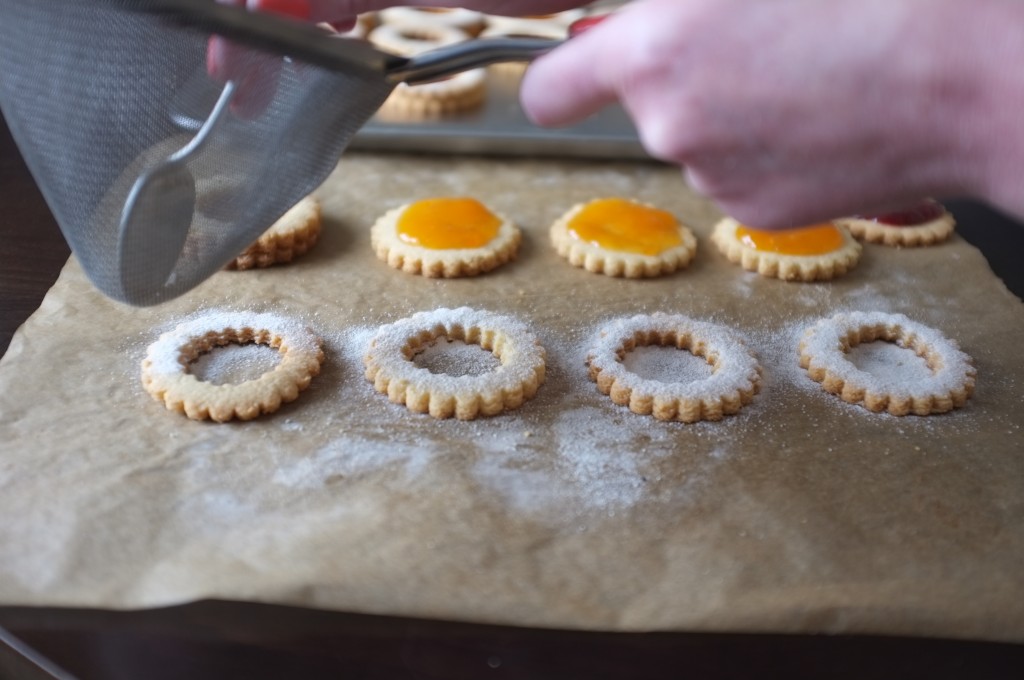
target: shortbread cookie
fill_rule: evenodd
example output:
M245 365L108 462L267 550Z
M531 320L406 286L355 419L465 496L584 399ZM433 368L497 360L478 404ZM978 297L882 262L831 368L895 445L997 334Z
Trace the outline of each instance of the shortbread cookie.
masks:
M549 14L520 16L486 15L486 27L483 32L493 35L545 37L554 37L565 38L572 23L583 18L586 14L585 10L577 8Z
M321 208L319 202L309 195L290 209L253 243L227 265L227 269L245 270L252 268L262 268L290 262L296 257L302 255L315 245L321 232Z
M843 275L857 264L863 248L852 236L846 227L830 222L795 229L777 230L755 230L740 224L732 218L724 218L715 225L711 238L721 252L732 262L767 277L806 282L828 280Z
M500 21L496 24L489 24L480 35L480 39L499 38L540 38L555 41L565 40L568 36L568 26L559 22L547 20L510 17L497 17ZM517 61L502 61L490 65L489 69L497 75L518 78L524 73L529 63L527 59Z
M161 335L148 349L142 364L141 378L146 391L171 410L183 413L192 419L225 422L233 419L248 420L276 411L283 403L293 401L319 372L323 356L320 339L310 330L296 321L268 313L213 312L180 324L174 329ZM189 365L204 353L229 344L261 344L279 350L281 360L275 367L258 378L237 384L215 384L200 380L189 371Z
M946 412L964 405L973 392L976 372L969 356L959 350L956 344L934 329L913 321L903 315L877 312L854 312L840 314L819 321L805 331L799 346L800 365L827 391L852 404L858 404L873 412L885 411L896 416L913 414L922 416ZM884 341L912 351L924 360L931 373L930 377L919 380L906 380L898 371L892 370L880 375L862 370L853 364L846 356L854 346L875 341Z
M716 421L735 413L751 401L759 389L761 369L757 359L738 334L726 327L694 320L686 316L655 313L616 320L603 329L587 360L590 376L597 384L599 390L618 405L627 406L635 413L653 416L660 420L690 423L705 420ZM689 382L666 382L644 378L628 370L622 362L627 354L641 346L659 346L674 347L705 359L713 371L709 377Z
M465 32L457 28L446 26L400 26L384 23L371 30L368 35L368 40L381 49L402 56L414 56L433 49L466 41L472 37Z
M378 115L385 119L403 119L441 116L471 110L479 107L486 98L486 87L485 68L476 68L431 82L415 84L399 83L381 107ZM439 47L465 41L471 37L456 27L440 25L410 26L383 24L369 33L369 40L382 49L403 56L411 56Z
M687 266L696 253L697 243L693 233L670 213L647 204L624 198L599 198L589 202L575 205L552 225L550 232L552 243L558 253L573 265L610 276L632 278L656 277Z
M376 390L417 413L427 413L436 418L474 419L480 416L492 416L521 406L523 402L533 397L545 378L545 351L524 323L508 317L464 307L456 309L440 309L420 313L381 328L373 340L364 359L366 378L373 383ZM501 363L497 369L480 374L456 376L434 373L413 363L415 356L442 339L462 341L492 352Z
M371 244L378 257L396 269L433 278L450 278L472 276L489 271L515 258L521 238L521 231L509 219L491 210L475 199L441 197L417 201L389 211L377 220L371 229Z
M955 226L955 219L940 202L927 200L906 209L886 214L847 217L836 221L849 229L854 236L869 242L882 244L895 247L913 247L933 245L945 241L953 233Z
M405 83L399 83L381 106L378 115L384 120L393 121L440 117L478 109L486 99L487 90L486 85L486 69L476 68L440 80L412 85Z
M343 31L336 30L331 24L324 22L317 25L333 35L344 38L365 39L368 35L377 25L377 17L375 12L367 12L358 15L355 22L350 29Z
M440 28L454 28L462 31L472 37L478 35L485 27L485 15L480 12L463 8L437 8L400 6L386 8L378 12L378 17L382 24L409 29Z

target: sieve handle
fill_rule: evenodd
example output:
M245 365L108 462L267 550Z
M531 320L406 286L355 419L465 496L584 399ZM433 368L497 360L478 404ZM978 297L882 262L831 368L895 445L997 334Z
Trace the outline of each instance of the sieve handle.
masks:
M402 82L413 84L433 80L494 63L514 61L528 61L549 51L562 44L564 40L525 38L499 38L469 41L439 48L417 55L397 64L391 64L386 70L386 79L395 84ZM604 14L579 19L568 27L569 40L602 22L610 15Z
M386 78L394 84L401 82L415 84L455 75L461 72L499 62L528 61L557 47L564 41L538 38L495 38L467 41L430 50L387 67Z

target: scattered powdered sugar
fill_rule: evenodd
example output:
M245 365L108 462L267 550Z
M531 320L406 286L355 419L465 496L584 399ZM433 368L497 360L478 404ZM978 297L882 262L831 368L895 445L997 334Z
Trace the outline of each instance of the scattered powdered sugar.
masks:
M931 376L932 372L924 359L911 350L890 342L882 341L876 341L855 346L846 353L847 360L860 371L866 373L879 380L892 380L900 383L911 384L923 381Z
M185 369L181 362L182 349L191 343L210 334L222 334L228 331L240 331L247 328L256 331L265 330L283 339L285 345L303 352L316 352L319 342L315 334L299 321L276 314L238 311L210 310L180 323L174 329L162 334L148 349L147 356L151 373L169 375L179 373Z
M415 356L413 363L418 366L436 374L444 374L456 377L466 375L477 376L496 370L501 364L494 354L474 344L468 344L460 340L451 340L444 338L439 338L425 348Z
M846 383L880 394L909 395L923 398L929 395L946 395L961 388L975 374L969 357L937 330L913 321L902 314L890 314L878 312L850 312L823 319L807 330L803 338L803 355L810 358L810 368L823 370ZM858 334L862 328L887 328L901 343L932 356L935 369L922 376L914 374L908 377L906 371L883 369L870 372L863 370L850 361L846 351L846 339L851 333Z
M650 315L640 315L616 321L606 328L592 349L591 365L623 387L664 399L694 399L698 400L721 399L740 392L749 391L758 379L758 362L737 333L726 327L695 320L685 316L655 313ZM661 336L688 337L693 345L702 344L709 359L714 357L715 369L703 379L683 383L646 379L629 370L618 358L619 351L636 337L646 336L650 332Z
M502 498L505 504L523 514L536 514L563 509L567 506L610 514L629 508L642 500L650 483L657 477L656 460L670 453L674 440L671 429L651 428L649 420L626 413L622 419L602 408L590 406L567 407L559 412L549 432L555 443L553 450L545 448L527 432L505 430L503 436L477 438L475 442L486 454L478 459L473 470L474 478ZM648 444L643 451L630 447L639 438Z
M250 344L246 345L229 345L215 348L199 357L190 364L189 370L199 380L217 385L228 384L237 384L250 380L255 380L265 373L274 369L280 361L280 355L278 351L264 345Z
M467 422L435 419L390 402L365 379L363 357L383 335L407 341L410 329L397 322L383 326L366 317L363 325L340 328L325 336L328 356L341 373L328 402L342 406L314 422L297 414L278 421L281 429L315 442L312 455L280 454L273 482L297 489L320 489L338 479L351 480L387 472L386 484L418 484L437 471L440 459L460 461L481 492L510 511L549 523L622 515L653 501L683 507L701 501L734 465L763 445L786 441L789 419L802 417L801 404L820 399L838 417L865 425L865 436L892 426L894 415L869 413L828 394L799 365L798 341L819 318L804 316L780 328L729 331L729 342L754 354L764 368L761 391L741 413L718 423L664 423L611 403L588 376L584 361L602 330L607 331L615 320L552 334L542 325L509 320L533 339L532 324L537 326L546 355L547 380L533 400L515 411ZM671 389L688 382L704 382L712 370L703 359L673 347L636 347L619 365L639 380L659 382ZM490 370L494 357L474 344L438 340L415 357L401 356L400 361L424 374L440 370L440 378L453 379L453 374ZM901 354L905 351L888 343L871 343L886 346L876 350L868 346L850 358L867 370L891 351ZM481 318L467 316L472 310L437 310L417 318L477 325ZM927 418L900 419L900 433L933 425ZM757 445L736 433L758 432Z
M627 353L621 362L626 370L645 380L653 380L668 383L687 383L707 379L712 373L712 367L704 358L696 356L688 351L666 346L640 346Z
M441 308L426 312L420 312L380 328L374 338L372 347L367 353L367 363L390 380L404 380L426 393L450 394L471 393L486 395L502 391L514 391L536 379L536 373L544 363L544 351L526 325L517 319L484 311L463 307L455 309ZM413 342L425 336L452 337L471 330L494 337L496 355L500 353L501 360L499 369L479 374L454 375L421 370L408 359L408 352Z
M607 415L597 408L578 408L561 413L554 427L557 443L557 464L561 472L566 474L577 494L579 501L588 506L609 510L621 509L636 504L643 495L646 482L640 468L643 457L640 451L628 455L609 444L609 431L604 422ZM626 427L625 432L620 431L611 438L626 436L630 440L635 439L637 425L641 427L645 435L652 434L663 441L669 436L668 430L651 429L648 423L639 423L634 419Z
M295 458L278 465L273 478L275 483L293 488L314 489L323 487L327 480L358 477L385 468L400 466L405 477L413 478L419 475L436 454L436 449L426 441L416 442L404 442L386 438L374 439L350 435L344 439L331 442L310 456Z

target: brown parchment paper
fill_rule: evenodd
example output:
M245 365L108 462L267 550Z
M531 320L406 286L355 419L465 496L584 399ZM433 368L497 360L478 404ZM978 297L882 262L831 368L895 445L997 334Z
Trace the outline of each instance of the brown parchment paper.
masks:
M99 296L72 259L34 316L19 330L0 367L0 603L133 609L215 597L384 614L578 629L855 632L1024 640L1024 398L1024 370L1017 351L1024 338L1024 307L991 272L981 254L958 237L939 247L903 250L867 245L860 266L839 281L809 285L770 280L729 265L707 240L716 210L687 190L677 170L649 164L468 160L350 154L317 194L325 206L323 241L295 264L262 271L222 272L189 295L156 308L132 309ZM377 326L417 311L462 305L506 312L529 322L548 351L548 379L536 398L514 413L469 423L433 420L391 404L362 378L361 354ZM326 341L325 369L298 401L257 422L224 424L198 423L166 410L141 390L137 367L147 345L182 319L209 309L255 309L304 318ZM752 405L721 423L668 424L632 414L601 396L585 376L583 355L602 323L618 315L658 311L681 313L733 326L747 337L764 367L764 387ZM796 342L804 327L839 310L899 311L941 330L976 359L977 392L964 410L928 418L875 415L826 394L797 367ZM392 270L372 255L367 230L379 214L408 200L437 195L473 195L517 221L526 233L519 260L477 279L430 280ZM697 260L685 271L654 281L620 281L572 268L551 250L546 227L574 202L607 195L633 196L671 210L692 226L700 242Z

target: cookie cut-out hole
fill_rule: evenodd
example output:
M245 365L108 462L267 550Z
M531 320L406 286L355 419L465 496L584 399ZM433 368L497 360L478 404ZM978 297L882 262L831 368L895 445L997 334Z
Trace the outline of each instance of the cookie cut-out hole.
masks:
M895 381L912 383L930 378L934 374L926 360L909 348L903 347L893 342L878 340L853 346L847 353L847 360L860 370L874 377Z
M272 371L279 365L281 357L278 351L262 344L250 343L246 344L230 344L214 348L198 357L189 364L189 372L198 379L215 385L238 384L257 379L266 373Z
M435 374L447 375L455 377L466 376L479 376L493 371L500 367L500 361L496 355L475 344L467 343L461 340L451 340L447 338L440 338L427 346L412 359L416 365Z
M687 350L669 346L640 346L625 354L621 363L627 370L643 379L669 383L689 383L708 378L713 374L713 368L705 358L696 355Z

